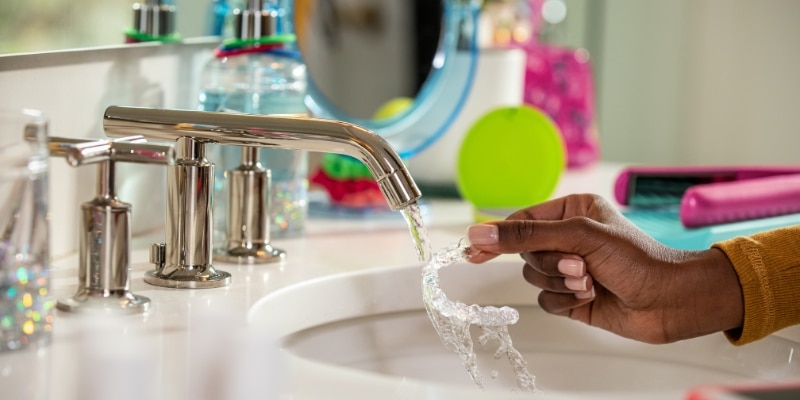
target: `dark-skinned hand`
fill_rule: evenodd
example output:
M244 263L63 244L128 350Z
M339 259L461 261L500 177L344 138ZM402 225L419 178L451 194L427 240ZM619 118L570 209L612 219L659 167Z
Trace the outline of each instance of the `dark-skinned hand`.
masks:
M612 332L625 337L649 343L666 343L735 328L742 326L744 309L741 289L736 272L725 254L717 249L694 251L679 250L665 246L636 227L611 204L601 196L582 194L560 198L517 211L505 220L470 226L468 230L468 239L471 244L470 262L482 263L502 254L519 253L524 261L523 276L531 284L541 289L538 299L540 306L549 313L565 316Z

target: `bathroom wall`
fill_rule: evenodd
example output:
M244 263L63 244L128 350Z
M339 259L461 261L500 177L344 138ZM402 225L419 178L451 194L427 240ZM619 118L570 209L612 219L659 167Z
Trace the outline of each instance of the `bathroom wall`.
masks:
M800 84L796 66L800 64L800 47L795 43L800 31L796 18L800 13L800 2L792 0L566 0L570 12L560 42L567 45L586 47L592 55L597 89L598 119L603 159L607 161L652 163L713 164L798 163L796 149L800 144L800 113L796 109L800 101Z
M103 112L108 105L183 108L195 108L197 96L197 77L204 62L211 57L216 42L204 39L181 45L165 45L145 44L47 53L0 56L0 107L13 109L30 108L42 110L50 119L50 136L82 138L104 138L102 127ZM92 198L95 191L96 166L88 166L73 170L62 159L51 159L51 181L50 208L52 255L56 257L74 252L78 243L79 204ZM163 167L135 165L119 165L117 193L120 199L133 205L132 228L135 234L163 226L165 205L165 177Z

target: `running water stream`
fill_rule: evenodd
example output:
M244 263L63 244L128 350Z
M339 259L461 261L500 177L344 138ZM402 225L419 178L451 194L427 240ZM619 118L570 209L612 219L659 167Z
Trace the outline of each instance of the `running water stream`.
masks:
M517 322L520 314L514 308L470 305L448 299L444 291L440 288L438 270L465 259L468 246L463 239L460 243L452 245L433 254L430 241L423 223L418 204L412 204L402 211L409 226L420 260L423 264L422 275L422 288L424 305L435 329L446 348L452 350L461 358L466 369L477 386L483 388L483 378L477 364L477 359L470 331L472 324L482 328L482 333L478 340L481 345L485 346L493 342L499 343L494 358L506 357L516 375L517 385L522 391L529 392L536 391L535 377L528 371L527 364L520 353L514 347L508 331L508 326Z

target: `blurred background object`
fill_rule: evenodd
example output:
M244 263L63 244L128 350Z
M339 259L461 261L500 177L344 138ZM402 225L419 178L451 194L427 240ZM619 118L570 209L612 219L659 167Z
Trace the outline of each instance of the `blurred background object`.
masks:
M558 125L567 147L567 161L569 167L586 167L599 160L600 150L596 119L594 84L589 52L585 48L559 44L567 29L568 7L564 0L485 0L481 20L481 45L487 48L499 48L515 47L524 50L526 59L523 102L542 110Z
M794 108L800 101L800 81L794 78L800 59L800 47L794 45L794 38L800 37L800 26L793 17L800 15L800 2L788 0L563 0L568 14L552 35L547 27L538 27L548 44L570 48L584 48L590 55L595 92L596 120L602 161L632 163L691 164L791 163L797 159L794 149L800 146L800 115ZM120 44L121 30L130 25L131 0L51 0L44 2L5 0L0 11L0 54L84 48ZM205 34L212 0L174 0L177 9L177 30L186 41Z

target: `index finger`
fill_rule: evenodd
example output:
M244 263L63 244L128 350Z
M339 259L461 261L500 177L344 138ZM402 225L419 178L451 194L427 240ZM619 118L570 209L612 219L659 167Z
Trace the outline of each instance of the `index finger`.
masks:
M467 236L471 246L483 253L498 254L509 254L529 252L546 251L568 253L582 256L593 250L593 244L600 242L603 235L602 224L585 217L575 217L560 221L522 220L514 220L498 221L469 226ZM589 237L597 240L584 240Z
M505 219L510 220L544 220L549 221L564 220L572 217L581 216L591 217L597 214L604 212L607 208L611 207L603 197L593 194L574 194L563 197L554 199L525 208L515 212Z

